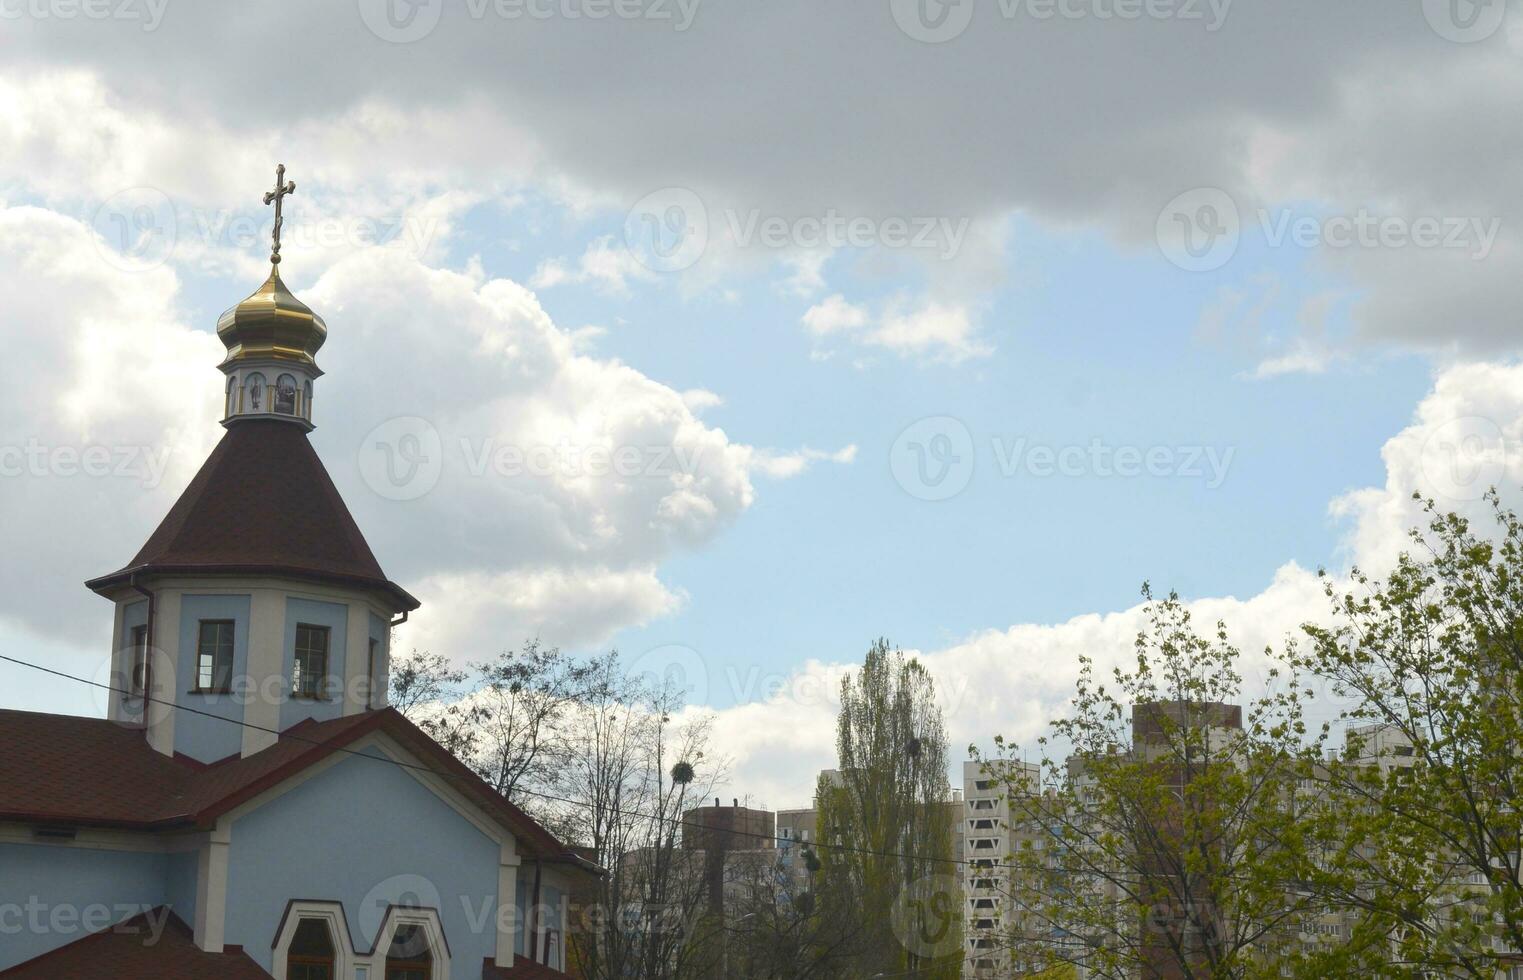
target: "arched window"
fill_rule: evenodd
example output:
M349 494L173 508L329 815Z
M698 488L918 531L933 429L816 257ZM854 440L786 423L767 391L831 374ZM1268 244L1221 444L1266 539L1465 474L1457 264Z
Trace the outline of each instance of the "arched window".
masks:
M230 416L236 412L235 397L235 377L231 375L227 378L225 408L225 415Z
M296 410L296 382L294 377L288 374L281 374L277 380L275 398L275 411L281 414L293 415Z
M433 960L426 931L418 925L402 925L397 928L387 956L384 980L433 980Z
M313 394L313 383L309 380L304 383L304 395L302 405L302 411L303 417L309 420L311 419L311 406Z
M249 376L247 384L248 397L246 402L249 411L257 413L265 411L264 404L264 391L266 383L264 376L260 373L255 372Z
M286 974L287 980L335 980L335 950L332 936L326 921L308 918L300 920L288 951Z

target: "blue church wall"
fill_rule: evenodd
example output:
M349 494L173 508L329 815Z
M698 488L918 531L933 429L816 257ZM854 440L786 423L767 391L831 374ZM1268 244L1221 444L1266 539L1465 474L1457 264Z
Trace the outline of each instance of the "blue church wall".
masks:
M283 662L283 689L288 691L294 673L296 633L298 624L326 627L330 630L328 668L330 691L325 699L287 698L282 702L279 727L282 731L306 719L323 721L341 717L343 712L343 683L347 643L348 607L342 604L291 598L287 599Z
M73 847L0 843L0 972L82 938L92 932L166 904L167 857L164 853L110 851ZM176 914L194 920L194 904L187 909L175 909ZM109 910L109 920L102 924L96 917L106 914L100 910Z
M499 845L397 765L351 756L278 798L234 821L229 859L226 943L241 944L265 969L272 969L272 943L289 899L342 902L355 951L369 953L387 904L437 907L452 952L458 976L466 976L495 954Z
M199 872L199 850L171 853L166 856L165 885L165 901L188 926L194 926Z
M222 717L238 723L244 720L244 707L238 694L240 679L247 678L248 639L251 601L249 596L187 595L182 597L176 700L195 711L178 711L175 720L175 750L203 762L218 761L241 752L243 734L239 724L217 720ZM233 694L209 694L193 693L197 684L199 627L202 620L230 620L234 621ZM196 711L208 713L217 717L200 716Z

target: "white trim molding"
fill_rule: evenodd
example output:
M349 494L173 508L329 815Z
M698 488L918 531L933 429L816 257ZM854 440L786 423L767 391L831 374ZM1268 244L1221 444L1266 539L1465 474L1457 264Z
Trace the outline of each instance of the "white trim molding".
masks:
M432 980L450 980L451 953L438 911L434 909L391 905L387 909L370 956L357 958L356 966L368 967L370 977L381 977L385 975L386 957L397 931L404 926L416 926L422 929L427 939L433 964Z
M232 821L224 816L203 843L199 852L194 937L195 945L204 952L220 953L224 951L228 882L229 854L231 841Z
M272 975L277 980L287 980L287 959L291 943L302 920L321 920L328 927L334 951L335 960L334 977L349 978L354 975L356 957L352 949L352 941L342 903L338 902L297 900L288 905L281 929L273 945Z

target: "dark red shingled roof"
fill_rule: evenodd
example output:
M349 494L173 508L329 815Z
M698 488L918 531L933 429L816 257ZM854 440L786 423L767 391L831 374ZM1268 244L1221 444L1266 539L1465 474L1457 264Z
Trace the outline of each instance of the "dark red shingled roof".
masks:
M488 959L483 966L482 980L570 980L569 975L515 954L514 965L511 970L496 966L493 960Z
M140 730L98 719L0 709L0 819L44 825L109 827L146 830L213 826L220 816L373 732L384 733L418 759L414 763L439 774L515 836L524 854L590 871L595 870L394 709L388 708L324 722L305 721L282 733L275 745L253 755L202 766L164 756L149 746Z
M134 559L124 569L86 583L97 592L124 584L135 574L274 574L291 575L378 589L394 597L399 610L415 610L420 602L386 577L301 426L278 420L246 420L233 423L172 509Z
M3 980L207 980L270 980L270 976L241 950L233 947L220 954L203 952L195 946L192 932L184 922L162 908L77 941L0 973ZM152 923L163 923L162 931L154 942Z

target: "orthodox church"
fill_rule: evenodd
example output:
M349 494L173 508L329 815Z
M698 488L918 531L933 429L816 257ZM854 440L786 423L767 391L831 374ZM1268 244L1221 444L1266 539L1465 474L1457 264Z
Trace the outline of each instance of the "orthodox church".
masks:
M167 516L127 566L86 583L113 608L112 690L107 720L0 710L0 979L22 980L223 978L227 980L457 980L565 977L570 891L598 872L387 704L390 630L419 608L419 601L385 575L309 441L325 322L291 293L278 274L281 199L296 188L277 173L272 271L258 291L222 315L216 329L226 348L225 435Z

